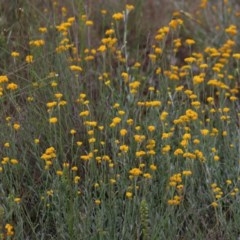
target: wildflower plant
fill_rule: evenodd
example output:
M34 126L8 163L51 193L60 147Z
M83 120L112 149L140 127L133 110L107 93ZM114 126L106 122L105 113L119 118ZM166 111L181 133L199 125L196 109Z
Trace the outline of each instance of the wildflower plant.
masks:
M0 191L1 195L0 212L0 239L80 239L116 239L237 239L239 235L239 116L239 64L240 54L237 47L239 43L239 13L233 0L212 3L205 0L197 1L194 13L190 5L177 2L164 20L143 37L140 30L147 24L152 22L148 15L144 23L143 16L154 9L153 2L135 1L130 4L109 2L102 5L84 4L80 1L55 1L48 3L5 3L0 11L4 17L0 24L8 31L0 36L1 57L0 92L1 115L0 134L1 153L0 172ZM15 17L7 13L14 8Z

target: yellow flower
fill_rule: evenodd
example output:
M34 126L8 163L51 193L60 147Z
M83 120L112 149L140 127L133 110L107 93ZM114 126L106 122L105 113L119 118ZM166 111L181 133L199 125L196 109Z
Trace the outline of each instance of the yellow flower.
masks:
M58 119L56 117L52 117L49 119L49 123L53 124L57 123Z
M181 197L179 196L174 196L174 198L169 200L168 201L168 205L179 205L181 201Z
M87 155L81 155L80 158L81 159L84 161L88 161L94 156L92 155L94 154L90 153Z
M113 19L116 20L121 20L125 17L124 16L122 13L118 12L119 13L114 13L112 16Z
M183 157L186 158L192 159L196 159L196 154L194 154L190 152L187 152L183 154Z
M95 202L96 205L100 205L101 204L101 200L100 199L96 199Z
M47 32L47 28L45 27L39 27L38 30L40 33L46 33Z
M82 72L82 68L80 66L74 65L72 65L69 67L71 71L80 72Z
M134 8L134 6L129 4L126 4L125 8L126 6L126 10L130 11L129 12L133 10Z
M174 187L176 187L177 183L178 182L172 181L170 181L169 184L169 186Z
M31 55L27 55L25 59L26 62L28 63L32 63L33 61L33 56Z
M152 177L153 176L149 173L144 173L143 176L144 178L151 179Z
M202 69L208 68L208 64L204 63L202 64L201 64L198 66Z
M185 43L190 46L196 43L195 42L193 39L187 39L186 38Z
M17 197L15 198L14 199L15 204L16 203L20 203L21 202L21 198Z
M19 125L21 124L15 123L14 122L13 127L15 130L19 130L21 126Z
M102 15L106 15L107 14L107 10L103 9L102 8L101 13Z
M58 176L62 176L63 175L63 171L61 170L57 170L56 173Z
M215 201L211 203L211 206L215 208L218 206L218 203Z
M87 134L90 136L94 134L94 130L91 130L87 131Z
M207 4L208 4L208 0L201 0L201 2L199 6L201 7L199 8L206 8Z
M189 109L187 110L186 111L186 116L193 120L199 119L198 118L198 114L194 111L190 109Z
M202 161L205 161L206 159L202 152L199 150L197 149L194 151L195 155L194 157L193 155L193 159L197 157L198 158Z
M112 124L111 122L110 127L115 127L117 125L121 122L121 118L117 117L116 117L112 119Z
M156 47L155 49L154 47L154 52L157 54L161 54L162 53L162 49L158 47Z
M76 134L76 130L75 129L71 129L70 132L71 135L75 135Z
M190 64L196 61L196 58L192 57L188 57L184 59L185 62Z
M121 151L126 153L127 151L128 153L129 147L126 145L121 145L119 148Z
M8 236L13 236L14 234L14 229L12 225L7 223L5 226L6 234Z
M182 138L186 140L192 139L191 138L191 134L189 133L185 133Z
M227 185L231 185L232 183L233 182L229 179L227 179L226 182Z
M142 171L138 168L133 168L129 171L130 175L137 176L141 175L142 173Z
M125 129L121 129L120 131L120 135L123 136L125 136L127 134L127 130Z
M74 179L74 183L77 184L80 180L81 179L80 176L75 176Z
M90 130L86 132L88 133L87 134L91 136L92 135L94 134L94 130Z
M163 111L160 116L160 120L162 121L166 120L167 116L168 116L168 112L164 111Z
M239 59L240 59L240 53L236 53L232 55L234 57L232 58Z
M187 147L188 145L188 140L183 139L180 143L181 146L183 147Z
M175 88L175 91L180 92L184 89L184 86L182 85L178 86Z
M10 143L9 142L5 142L7 143L4 143L4 147L9 148L10 147Z
M158 67L155 72L158 76L161 72L162 71L160 67Z
M7 85L7 89L10 90L14 90L18 89L18 85L14 83L10 83Z
M73 171L77 171L78 169L78 167L76 166L74 166L70 169Z
M144 135L136 135L138 134L134 135L134 139L135 141L140 143L141 142L146 138Z
M88 20L85 22L86 26L93 26L93 21L89 20Z
M123 73L122 71L121 76L124 80L125 84L127 81L128 83L129 77L128 73L124 72Z
M98 128L101 132L104 128L104 126L98 126Z
M111 35L115 33L114 29L108 29L105 31L105 35Z
M175 156L182 155L184 153L182 149L179 148L175 150L174 153Z
M92 143L96 142L96 140L93 136L93 138L91 138L87 141L90 143Z
M58 84L57 82L53 81L52 80L51 85L52 87L56 87Z
M82 146L83 142L79 141L76 142L77 146Z
M75 17L69 17L67 20L68 23L73 23L75 21Z
M49 161L47 160L52 159L56 157L56 152L55 154L56 150L52 147L47 148L45 151L46 152L42 154L41 159L46 160L44 161Z
M9 157L3 157L3 158L1 162L3 165L7 164L9 161Z
M153 62L151 63L155 63L157 58L157 55L155 54L148 54L149 59Z
M134 123L133 119L128 119L127 122L128 125L132 125Z
M70 165L68 162L64 162L63 165L64 168L69 168L69 164Z
M95 121L86 121L85 120L84 125L92 127L96 127L97 126L97 122Z
M114 185L116 182L116 180L112 178L110 179L110 183Z
M16 159L12 159L10 160L11 164L15 165L18 164L18 160Z
M47 192L46 192L48 196L53 196L54 192L52 189L51 190L47 190Z
M196 85L201 83L204 82L204 78L202 76L198 75L197 75L193 77L193 84Z
M19 57L20 53L19 55L19 52L13 51L11 54L11 56L15 58L18 57Z
M45 45L45 41L41 39L37 40L33 40L29 42L30 47L31 46L35 46L38 47Z
M133 193L128 191L127 190L126 194L125 194L128 199L131 199L133 195Z
M28 96L27 99L28 102L30 102L34 101L34 98L32 96Z
M183 24L183 21L181 19L177 18L178 19L172 19L169 23L168 25L170 25L168 26L174 29L176 29L178 26Z
M185 170L181 173L185 176L188 176L192 175L192 171L188 170Z
M118 113L120 115L124 115L125 113L125 111L121 110L119 110Z
M209 130L207 129L202 129L200 130L202 135L205 136L209 134Z
M149 126L148 127L148 131L152 132L155 131L156 127L155 129L155 126L151 125Z
M88 116L89 116L90 112L87 110L85 111L83 111L79 113L79 116L83 117Z
M237 26L235 25L230 25L229 27L225 29L225 32L229 34L234 36L235 35L236 35L238 31L237 30Z
M114 166L114 164L113 163L109 163L109 168L113 168Z
M46 104L47 108L52 108L56 106L57 104L57 102L55 101L51 102L49 102Z
M137 68L136 69L140 67L141 65L141 63L139 62L135 62L135 65L134 63L133 68Z
M157 166L153 164L152 165L151 163L150 168L152 171L156 171L157 170Z
M59 100L61 97L62 99L63 94L58 92L59 93L55 93L54 96Z
M163 131L161 138L162 139L166 139L170 138L173 134L171 132L167 133L164 133Z
M222 134L222 136L227 136L227 131L223 131Z
M153 100L153 101L142 102L138 102L138 106L155 107L157 107L161 106L161 101L157 100Z
M96 49L100 52L105 52L107 49L108 48L104 45L100 45L98 49Z
M132 93L135 93L136 91L136 89L138 89L140 85L140 82L138 81L134 81L130 83L129 82L129 86L130 88Z
M0 83L8 82L8 77L5 75L0 75Z
M162 148L162 153L165 154L167 153L171 150L171 146L169 145L167 145Z

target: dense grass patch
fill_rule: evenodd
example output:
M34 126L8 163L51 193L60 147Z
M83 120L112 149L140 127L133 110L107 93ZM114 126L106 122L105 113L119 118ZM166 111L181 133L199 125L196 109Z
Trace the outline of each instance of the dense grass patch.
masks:
M1 155L0 170L0 227L1 239L198 239L236 239L240 236L239 183L239 153L240 148L239 115L240 106L239 101L239 23L240 12L235 1L199 1L193 6L177 1L167 5L165 15L160 22L156 21L157 13L152 12L158 1L132 1L126 5L112 1L95 5L76 0L64 5L63 1L36 2L24 1L2 4L0 25L3 30L0 35L0 103L1 107L0 132Z

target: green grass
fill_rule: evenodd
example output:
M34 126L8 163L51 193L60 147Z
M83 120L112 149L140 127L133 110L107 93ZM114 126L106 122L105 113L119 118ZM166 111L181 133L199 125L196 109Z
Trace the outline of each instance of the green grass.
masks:
M77 0L62 6L58 0L48 4L33 3L26 1L2 4L0 26L3 30L0 35L0 114L0 137L1 151L0 174L0 227L1 239L153 239L236 239L240 236L239 183L239 153L240 148L239 113L239 23L240 12L235 11L236 1L222 1L216 4L199 1L193 6L184 1L174 1L167 6L168 14L161 17L161 21L156 20L152 11L158 6L157 2L132 1L133 6L112 2L85 5Z

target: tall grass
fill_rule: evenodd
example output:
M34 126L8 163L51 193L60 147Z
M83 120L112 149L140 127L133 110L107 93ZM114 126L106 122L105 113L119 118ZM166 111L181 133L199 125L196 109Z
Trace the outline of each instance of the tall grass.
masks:
M133 1L129 4L117 4L113 2L97 6L76 1L61 6L61 0L45 3L26 1L4 3L1 8L0 26L3 30L0 36L1 59L0 90L1 119L0 130L1 157L0 170L0 225L1 239L196 239L237 239L239 235L240 214L239 209L239 108L239 15L235 1L218 1L214 3L202 0L190 7L184 2L173 1L174 10L163 18L164 25L155 21L152 25L148 10L153 11L155 2Z

